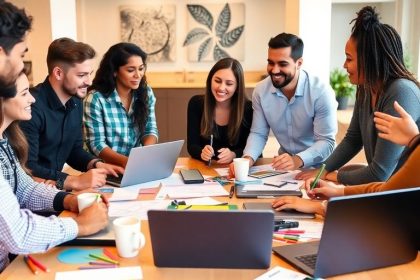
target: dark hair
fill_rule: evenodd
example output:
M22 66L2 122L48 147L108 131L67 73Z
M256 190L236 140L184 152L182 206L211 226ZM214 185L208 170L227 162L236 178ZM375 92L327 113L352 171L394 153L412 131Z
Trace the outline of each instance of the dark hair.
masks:
M77 63L82 63L87 60L95 57L96 53L94 49L89 45L81 42L77 42L69 38L60 38L53 41L48 48L47 59L48 73L51 74L53 70L59 63L61 67L71 66L70 67Z
M5 51L7 53L18 43L22 41L27 31L31 30L32 17L27 15L23 9L19 9L11 3L3 1L0 1L0 45Z
M26 164L28 156L28 143L25 136L20 127L18 121L14 121L5 129L4 133L7 138L9 143L17 157L23 169L29 174L31 172L26 168ZM16 96L15 94L14 96L0 97L0 111L1 109L0 118L0 126L3 124L4 120L3 107L4 109L4 101L5 101ZM25 74L21 72L20 76Z
M282 48L291 47L291 57L292 57L294 61L302 57L303 53L304 45L302 39L297 36L293 34L285 33L284 32L270 39L270 40L268 44L269 48L275 49Z
M222 69L231 69L236 79L236 90L231 99L230 108L230 113L228 125L228 139L230 144L233 145L237 144L240 128L244 114L245 98L244 76L242 66L236 59L230 58L223 58L216 63L211 69L208 75L206 83L206 90L204 100L204 110L201 121L201 135L204 137L208 137L212 134L216 134L217 138L217 131L213 131L215 125L214 118L214 114L216 103L211 87L212 79L216 72Z
M92 85L89 89L97 91L105 97L109 97L116 87L116 79L115 74L121 66L123 66L127 64L130 57L137 56L141 57L145 66L146 64L147 55L141 48L134 44L124 42L113 45L109 49L104 55L100 63L100 65L93 80ZM134 100L134 120L141 134L144 132L146 126L149 113L148 104L149 100L147 92L147 82L146 75L144 75L140 83L139 88L132 92L135 97Z
M358 86L358 93L362 91L370 94L373 89L377 92L378 96L382 94L390 83L396 79L402 78L410 80L414 82L418 87L419 84L415 77L407 69L404 64L403 57L403 49L401 39L399 35L395 29L389 25L379 22L379 16L374 7L366 6L357 13L357 17L350 22L354 24L351 36L355 41L357 45L357 57L358 65L357 65L359 76L363 68L364 78L363 88Z

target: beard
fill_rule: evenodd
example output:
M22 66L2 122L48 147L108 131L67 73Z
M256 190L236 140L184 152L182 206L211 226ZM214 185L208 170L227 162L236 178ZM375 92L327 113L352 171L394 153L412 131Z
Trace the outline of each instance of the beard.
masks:
M72 88L68 87L64 84L62 87L63 92L67 94L69 96L75 97L81 99L82 99L87 95L78 92L79 89L87 88L87 86L81 86L76 88Z
M280 89L286 86L293 80L294 76L295 75L290 74L286 74L281 72L277 74L269 73L272 81L273 86L278 89ZM285 80L281 83L280 83L277 81L275 81L274 76L282 76L284 79Z

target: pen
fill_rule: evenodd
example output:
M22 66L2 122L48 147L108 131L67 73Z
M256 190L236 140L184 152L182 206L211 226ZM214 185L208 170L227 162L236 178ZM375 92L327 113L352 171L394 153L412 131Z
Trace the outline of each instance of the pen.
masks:
M325 164L322 164L322 165L316 176L314 181L312 183L310 187L310 190L313 190L318 183L319 180L325 168Z
M213 134L211 134L210 137L210 146L213 147ZM211 164L211 157L208 162L208 165L210 168Z
M229 198L232 198L234 194L234 189L235 191L234 186L235 185L232 185L229 192Z
M40 262L33 257L29 255L28 254L28 259L32 261L32 263L36 265L39 268L45 272L49 272L50 271L49 268L48 268Z
M27 265L32 272L32 273L36 275L40 272L39 271L34 263L26 256L24 256L24 260Z
M263 183L264 185L271 186L275 187L280 188L288 184L288 182L285 182L278 185L269 183Z

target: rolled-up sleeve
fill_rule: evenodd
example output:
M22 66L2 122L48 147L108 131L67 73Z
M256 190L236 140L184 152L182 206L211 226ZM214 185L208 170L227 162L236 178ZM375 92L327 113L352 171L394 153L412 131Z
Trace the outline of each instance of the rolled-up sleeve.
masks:
M152 135L156 137L158 140L158 130L156 121L155 110L156 99L154 95L153 91L149 86L147 91L148 97L148 106L149 114L147 118L147 121L144 134L143 137L145 136Z

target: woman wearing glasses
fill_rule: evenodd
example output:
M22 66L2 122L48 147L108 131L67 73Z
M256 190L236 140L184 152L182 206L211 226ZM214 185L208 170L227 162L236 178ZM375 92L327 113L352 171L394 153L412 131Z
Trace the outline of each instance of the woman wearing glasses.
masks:
M155 97L153 91L146 81L146 53L133 43L119 43L112 46L104 55L91 87L92 92L86 97L84 112L84 123L86 143L90 151L106 162L125 167L131 148L144 145L149 145L157 143L158 133L155 116Z

